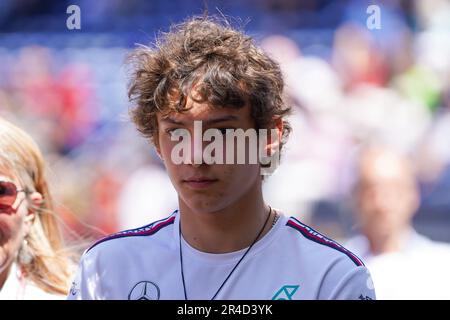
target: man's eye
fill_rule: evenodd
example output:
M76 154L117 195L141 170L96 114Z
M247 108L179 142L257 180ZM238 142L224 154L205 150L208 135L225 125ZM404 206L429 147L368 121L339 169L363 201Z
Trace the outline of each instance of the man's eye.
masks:
M171 137L181 137L179 136L189 137L190 135L188 130L183 128L169 128L164 131Z
M180 133L184 130L181 128L167 128L169 129L165 129L165 131L166 133L171 135L172 134L176 133Z
M221 131L219 132L223 135L225 135L229 133L233 132L234 129L232 128L216 128L216 130Z

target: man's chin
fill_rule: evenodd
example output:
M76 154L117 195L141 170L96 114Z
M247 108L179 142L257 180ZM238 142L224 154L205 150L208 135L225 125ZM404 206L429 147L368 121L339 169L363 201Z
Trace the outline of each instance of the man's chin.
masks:
M221 211L219 210L223 210L226 206L222 201L219 203L215 201L212 201L206 198L200 199L198 198L200 197L193 197L186 199L189 201L185 201L185 202L190 209L198 213L211 214Z

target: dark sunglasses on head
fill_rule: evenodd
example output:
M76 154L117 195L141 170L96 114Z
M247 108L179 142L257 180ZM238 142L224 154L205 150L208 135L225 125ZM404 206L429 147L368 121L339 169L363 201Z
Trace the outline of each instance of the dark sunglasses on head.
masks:
M0 211L8 210L8 211L12 209L12 206L15 202L17 198L18 193L23 192L27 192L24 190L18 189L16 185L14 183L6 181L0 181Z

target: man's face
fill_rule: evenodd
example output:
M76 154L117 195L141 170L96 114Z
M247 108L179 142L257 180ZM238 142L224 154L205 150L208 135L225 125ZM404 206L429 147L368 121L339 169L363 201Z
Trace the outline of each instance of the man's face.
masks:
M413 215L418 205L418 195L413 178L407 169L405 164L395 157L388 154L377 154L373 152L367 154L361 163L360 172L360 177L358 185L357 196L359 210L358 217L364 232L379 235L387 235L399 232L410 224Z
M193 156L202 154L209 142L196 143L203 137L195 137L194 128L194 121L202 121L202 134L209 129L219 129L225 142L226 136L225 129L241 129L245 130L255 128L255 123L250 114L250 109L248 105L239 109L229 108L220 108L212 107L204 103L198 103L188 98L187 105L192 108L183 113L172 113L167 116L157 115L158 126L157 149L163 159L171 181L178 193L179 199L192 209L202 212L214 212L222 209L237 201L256 187L260 186L261 181L259 164L236 164L236 160L233 164L207 164L203 162L196 164ZM187 157L182 164L176 164L172 156L172 151L179 141L172 141L171 136L175 129L184 129L190 132L191 152L182 156ZM226 149L224 144L223 152L226 157Z

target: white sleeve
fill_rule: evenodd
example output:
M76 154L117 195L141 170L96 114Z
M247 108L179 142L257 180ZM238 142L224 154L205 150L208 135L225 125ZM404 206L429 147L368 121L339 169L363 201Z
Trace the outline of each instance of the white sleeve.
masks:
M100 281L99 274L96 269L96 265L95 260L90 251L87 255L86 252L82 257L80 262L78 268L67 297L67 300L93 300L102 299L101 290L101 285Z
M324 281L323 295L318 299L343 300L375 300L376 298L374 286L369 272L367 268L363 266L359 266L351 269L351 270L344 273L339 272L340 275L333 275Z

